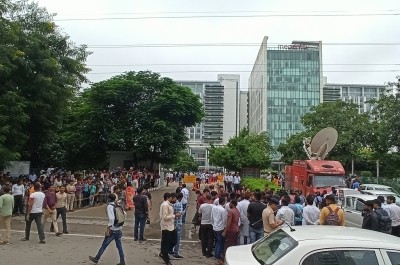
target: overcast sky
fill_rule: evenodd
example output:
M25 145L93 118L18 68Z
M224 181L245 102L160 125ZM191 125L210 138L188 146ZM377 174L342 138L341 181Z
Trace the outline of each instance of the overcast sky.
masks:
M378 16L377 14L400 14L400 0L325 0L253 0L249 1L237 0L143 0L39 0L39 5L46 7L50 13L57 13L56 22L77 44L87 44L93 53L88 59L88 64L92 71L88 76L92 82L100 81L122 72L130 70L136 71L149 69L158 72L194 71L182 73L165 73L161 75L181 80L216 80L218 73L237 73L241 75L241 89L247 89L248 78L264 35L269 37L269 43L290 43L294 40L321 41L328 44L323 47L323 68L329 82L379 84L391 81L400 73L400 15L392 15ZM137 47L121 48L97 48L91 47L97 45L171 44L188 44L217 43L252 43L254 46ZM334 43L395 43L399 45L382 45L378 46L356 45L351 46L339 45L328 45ZM92 20L62 20L76 18L90 19L103 18L137 18L148 17L144 19ZM226 17L198 18L158 18L166 16L170 17L185 16L209 16L209 15ZM336 16L342 14L375 14L371 16ZM320 16L307 17L297 16L306 14L319 15L329 14L334 16ZM364 64L362 65L331 65L333 64ZM155 64L183 64L165 66ZM295 16L275 16L277 15L297 15ZM356 71L376 71L374 72L354 72ZM236 14L231 11L241 11Z

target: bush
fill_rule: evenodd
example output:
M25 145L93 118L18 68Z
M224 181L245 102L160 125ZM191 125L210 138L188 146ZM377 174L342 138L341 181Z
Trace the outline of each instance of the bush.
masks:
M273 189L276 191L281 189L281 187L277 185L276 185L272 182L265 179L254 178L250 177L246 177L242 179L242 185L246 188L251 189L249 190L253 192L257 189L261 190L262 191L266 188L264 187L268 187L268 189Z
M361 174L361 179L362 183L370 183L373 178L373 174L369 171L362 171Z

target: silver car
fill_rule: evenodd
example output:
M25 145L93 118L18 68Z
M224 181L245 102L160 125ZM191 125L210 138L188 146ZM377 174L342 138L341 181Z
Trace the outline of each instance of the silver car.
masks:
M225 265L396 265L400 264L400 238L382 233L369 230L348 227L328 226L320 226L296 226L294 231L287 227L278 230L268 236L261 239L252 245L237 246L228 248L225 259Z
M342 201L342 205L341 206L344 212L345 216L345 224L346 226L355 227L362 227L363 219L362 214L363 208L365 201L372 200L376 199L377 197L372 195L360 194L352 194L344 197Z

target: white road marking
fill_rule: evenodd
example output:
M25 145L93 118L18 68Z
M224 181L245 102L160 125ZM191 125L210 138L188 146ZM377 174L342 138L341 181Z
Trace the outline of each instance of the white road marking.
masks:
M70 234L63 234L62 237L67 236L85 237L100 238L104 238L104 236L98 235L80 234L74 234L68 233ZM198 243L198 241L194 240L182 240L179 242L186 243ZM162 240L160 239L151 239L147 238L147 241L156 241L160 242ZM21 233L25 233L25 231L17 230L10 230L13 232ZM124 235L123 239L128 240L134 240L134 238L132 237L125 237ZM52 232L45 232L45 234L54 235L54 233ZM4 231L3 229L0 231Z

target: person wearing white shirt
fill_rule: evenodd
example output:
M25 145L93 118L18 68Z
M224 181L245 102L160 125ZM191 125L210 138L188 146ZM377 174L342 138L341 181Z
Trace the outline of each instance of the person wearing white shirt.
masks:
M389 215L392 221L392 235L399 237L400 237L400 208L396 203L396 199L395 197L390 195L386 198L388 206L389 211Z
M89 259L93 262L97 264L106 249L111 242L115 240L117 249L119 254L120 262L118 265L125 265L125 259L121 241L122 235L122 226L118 226L115 222L116 218L115 213L115 208L116 198L115 194L110 193L108 196L109 203L107 206L108 225L102 245L99 250L95 257L89 255Z
M282 206L281 207L277 212L276 216L276 220L279 221L284 221L291 225L294 225L294 215L295 217L294 211L290 208L288 206L290 202L290 197L285 195L281 201ZM287 224L285 223L281 226L287 226Z
M233 178L230 172L225 178L227 185L227 190L230 194L233 190L232 188L233 186Z
M25 237L21 241L29 241L30 237L30 233L31 227L32 222L35 221L37 228L39 239L41 244L45 244L45 236L43 227L42 223L43 207L43 203L45 198L45 194L41 190L41 184L37 182L34 185L34 191L29 198L26 218Z
M234 192L237 193L239 189L241 179L239 175L235 175L234 177L233 175L233 182L234 188Z
M307 204L303 209L303 214L302 225L315 225L319 224L320 216L320 211L314 204L314 198L312 195L308 195L306 199L306 204Z
M187 206L189 199L189 191L186 187L186 184L182 184L182 188L181 192L183 195L183 197L181 201L183 207L183 211L184 210L188 207ZM184 224L186 219L186 211L184 211L184 215L183 213L182 219L182 223Z
M14 215L18 214L23 215L24 213L23 200L25 192L25 188L22 180L19 180L17 184L16 182L12 187L12 193L14 197L14 208L13 213Z
M380 196L377 197L377 198L381 203L381 208L385 210L388 214L390 217L390 210L388 205L386 204L385 199L384 197L380 195Z
M225 203L225 198L226 197L222 196L219 201L219 205L212 208L211 214L211 218L215 239L215 258L221 260L224 248L224 239L222 235L224 231L226 225L227 217L228 213L223 206Z
M249 237L250 229L250 223L247 214L248 209L250 202L249 200L251 196L251 193L247 192L246 192L242 201L238 202L237 208L240 214L240 221L241 225L240 226L240 235L239 240L240 244L244 244L245 245L250 243Z

